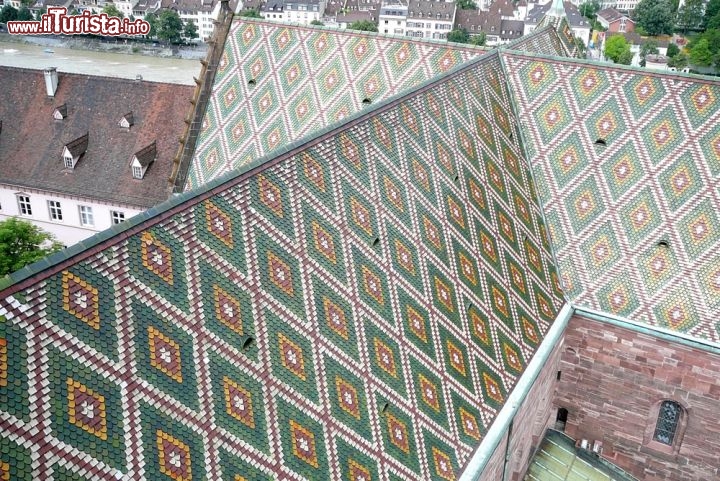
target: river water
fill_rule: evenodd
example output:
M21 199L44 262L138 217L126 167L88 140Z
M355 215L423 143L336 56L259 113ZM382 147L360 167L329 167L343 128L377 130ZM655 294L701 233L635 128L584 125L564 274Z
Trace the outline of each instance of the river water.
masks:
M193 76L199 76L201 65L199 60L191 60L80 50L55 47L50 47L54 54L44 51L49 47L9 42L0 42L0 65L38 69L49 67L57 67L59 72L65 72L135 79L139 73L144 80L183 84L194 84Z

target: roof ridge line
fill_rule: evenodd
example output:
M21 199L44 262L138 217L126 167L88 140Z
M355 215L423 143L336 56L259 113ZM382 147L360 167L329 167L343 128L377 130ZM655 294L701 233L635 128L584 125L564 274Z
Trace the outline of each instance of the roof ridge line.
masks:
M7 297L38 281L30 278L42 273L42 280L60 271L65 265L80 261L94 254L158 224L186 208L197 204L240 183L250 177L292 157L297 154L366 120L374 117L396 106L407 99L412 98L480 64L500 57L499 50L493 49L485 54L452 68L448 71L426 80L411 90L399 93L382 101L366 110L361 110L341 120L330 124L316 132L303 137L242 166L190 191L180 193L159 204L150 208L120 224L115 225L67 248L42 259L0 279L0 297Z
M323 25L310 25L294 22L284 22L259 19L252 17L244 17L236 14L232 22L240 21L250 24L261 25L275 27L284 27L307 31L325 31L342 34L354 37L383 38L412 43L434 46L443 46L450 49L468 51L475 50L489 52L496 49L485 46L481 46L452 42L445 40L407 37L388 33L365 31L355 30L346 28L340 29Z
M70 72L58 69L57 71L58 75L86 78L108 80L112 81L134 83L139 81L133 78L91 74L86 74L75 72ZM36 68L0 65L0 70L14 70L24 72L31 72L43 75L44 68ZM160 81L156 81L147 79L143 79L142 82L151 83L153 84L174 86L179 85L187 86L192 85L183 83Z
M642 67L638 67L605 62L599 62L591 60L572 57L566 57L502 48L503 54L521 58L550 60L587 66L605 70L619 70L642 74L656 77L681 79L686 81L689 80L720 85L720 77L708 75L677 72L653 70Z

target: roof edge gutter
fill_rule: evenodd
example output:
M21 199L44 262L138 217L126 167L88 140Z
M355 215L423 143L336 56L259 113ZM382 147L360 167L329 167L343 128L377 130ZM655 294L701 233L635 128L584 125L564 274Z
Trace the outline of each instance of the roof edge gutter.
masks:
M485 436L460 476L458 481L478 481L487 464L497 448L540 373L564 332L567 325L574 312L574 308L566 302L524 372Z
M593 320L606 323L665 340L720 355L720 344L710 341L697 338L686 334L661 327L639 322L633 321L629 319L601 312L587 307L579 306L574 306L575 312L580 316Z

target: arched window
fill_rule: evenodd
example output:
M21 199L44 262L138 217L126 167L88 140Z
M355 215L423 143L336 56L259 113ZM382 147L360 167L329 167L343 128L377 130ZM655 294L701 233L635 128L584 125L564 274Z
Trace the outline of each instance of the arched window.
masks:
M680 405L673 401L663 401L661 404L653 437L654 440L672 447L674 441L682 413L682 409Z

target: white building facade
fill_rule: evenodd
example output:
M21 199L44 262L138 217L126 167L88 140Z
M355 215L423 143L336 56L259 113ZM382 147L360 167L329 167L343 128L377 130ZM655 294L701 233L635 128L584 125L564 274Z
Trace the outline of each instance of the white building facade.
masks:
M408 7L407 3L391 1L383 4L380 9L378 32L397 35L406 35L406 23L408 12Z

